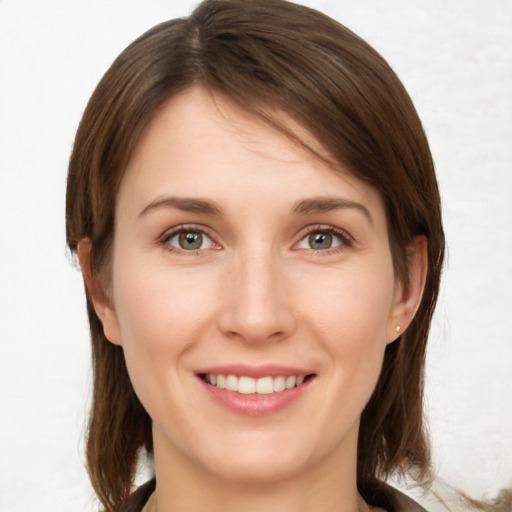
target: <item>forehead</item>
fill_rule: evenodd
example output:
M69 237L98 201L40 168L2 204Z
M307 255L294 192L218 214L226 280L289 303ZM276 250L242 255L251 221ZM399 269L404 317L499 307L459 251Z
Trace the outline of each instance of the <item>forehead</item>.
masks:
M152 150L164 150L164 144L172 144L172 148L186 151L193 145L202 145L212 156L219 148L232 149L235 144L262 156L289 161L300 159L310 159L315 155L328 162L335 163L327 151L310 132L305 129L288 115L271 108L265 109L265 113L283 129L283 134L268 121L242 108L224 95L212 92L198 86L188 89L168 99L156 112L141 136L129 163L129 168L133 168L141 158L147 159L149 145ZM228 156L233 156L231 150Z
M193 88L171 98L160 107L143 133L131 158L121 186L119 202L129 194L131 204L142 198L146 201L154 200L159 194L184 195L198 197L215 195L220 200L229 201L242 194L243 200L256 199L271 201L299 200L309 195L328 196L335 191L341 192L346 198L365 202L382 209L381 197L375 190L339 166L336 170L325 160L330 160L327 152L313 136L289 116L278 112L279 121L292 136L288 136L255 115L241 108L225 97L213 94L200 88ZM300 144L294 137L305 144Z

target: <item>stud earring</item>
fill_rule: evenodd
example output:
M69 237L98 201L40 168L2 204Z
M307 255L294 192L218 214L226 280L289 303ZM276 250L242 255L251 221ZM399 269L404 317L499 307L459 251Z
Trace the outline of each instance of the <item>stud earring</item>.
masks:
M398 334L401 330L401 327L402 326L398 325L395 327L395 330Z

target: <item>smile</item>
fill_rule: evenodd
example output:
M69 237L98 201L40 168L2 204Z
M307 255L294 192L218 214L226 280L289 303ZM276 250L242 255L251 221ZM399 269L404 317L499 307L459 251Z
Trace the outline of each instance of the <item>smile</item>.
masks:
M207 383L218 388L236 392L247 395L254 394L267 395L280 392L301 386L310 376L299 375L297 376L266 376L259 378L254 378L247 376L240 376L208 373L200 376Z

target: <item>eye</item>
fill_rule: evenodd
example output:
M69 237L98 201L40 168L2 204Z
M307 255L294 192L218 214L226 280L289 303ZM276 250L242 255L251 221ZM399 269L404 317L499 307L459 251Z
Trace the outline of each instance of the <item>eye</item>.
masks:
M214 242L202 231L195 229L180 229L179 231L175 231L166 237L163 242L172 249L177 249L183 251L196 251L204 249L209 249L215 246Z
M300 249L307 249L317 251L327 251L332 249L341 248L341 246L349 246L350 242L348 236L343 233L333 229L332 227L328 229L318 229L310 232L299 242L298 247Z

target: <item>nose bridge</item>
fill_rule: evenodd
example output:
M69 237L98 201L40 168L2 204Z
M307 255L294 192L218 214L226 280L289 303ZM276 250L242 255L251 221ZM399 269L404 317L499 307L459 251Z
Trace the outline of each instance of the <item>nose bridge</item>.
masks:
M230 274L227 286L231 288L230 299L223 320L223 330L231 336L239 336L247 342L261 342L266 340L283 338L287 336L293 331L294 319L289 300L286 296L286 276L282 262L271 246L259 247L243 251L238 256Z

